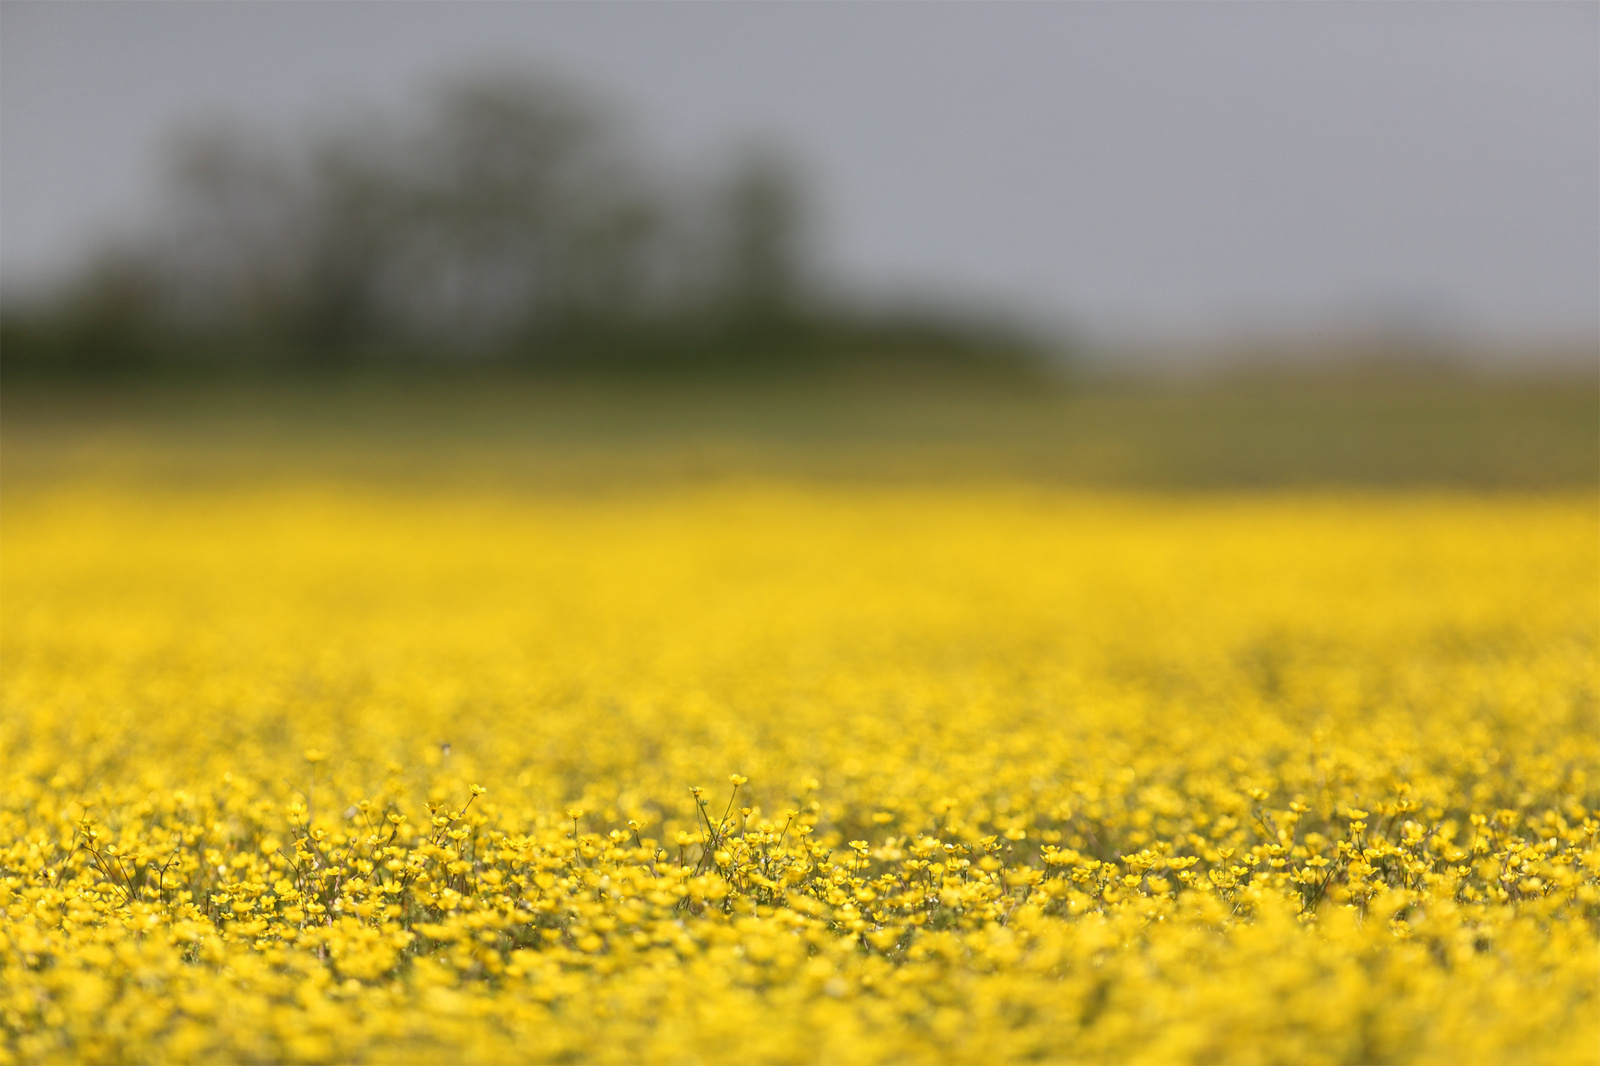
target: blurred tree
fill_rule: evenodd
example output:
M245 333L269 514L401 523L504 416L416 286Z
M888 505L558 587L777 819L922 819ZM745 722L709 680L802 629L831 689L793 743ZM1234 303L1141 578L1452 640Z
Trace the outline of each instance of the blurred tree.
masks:
M36 307L23 314L10 307L0 318L0 349L6 369L97 374L146 369L164 362L169 332L157 311L163 292L161 282L142 255L118 248L103 252L43 314Z
M303 199L299 257L288 306L281 311L295 349L326 357L350 359L384 338L386 313L380 302L380 282L400 232L400 198L384 167L364 152L361 137L325 138L312 150L308 186Z
M774 150L748 150L705 195L677 195L637 160L607 113L562 85L509 71L443 82L405 122L364 119L325 130L298 146L222 125L205 128L176 141L172 149L170 226L82 284L57 310L55 326L27 331L8 313L7 337L38 350L91 347L108 354L73 356L79 363L164 350L214 353L218 359L330 364L360 360L506 358L545 364L732 362L748 365L790 356L827 335L852 346L879 346L904 332L901 325L876 326L858 316L828 315L808 301L803 188L795 167Z
M396 171L408 209L403 219L405 247L395 279L415 312L452 335L475 343L510 335L535 344L572 322L623 316L633 310L643 243L650 239L654 214L637 174L599 114L560 87L541 81L502 76L447 85Z
M796 170L772 151L753 152L741 160L727 188L725 205L727 234L727 297L731 308L740 319L757 323L772 323L790 318L798 313L802 275L802 206Z
M174 209L172 226L156 240L149 254L152 269L162 277L165 286L159 309L193 327L210 330L278 331L302 268L304 229L299 192L278 156L265 145L230 127L214 126L181 136L172 146L169 169Z

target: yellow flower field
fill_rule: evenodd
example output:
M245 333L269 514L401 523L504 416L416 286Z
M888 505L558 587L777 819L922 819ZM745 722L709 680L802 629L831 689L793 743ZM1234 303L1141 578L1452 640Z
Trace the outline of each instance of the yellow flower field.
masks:
M1600 514L1593 494L1091 494L1018 483L895 487L768 479L533 495L495 488L341 487L294 478L234 485L35 483L7 492L0 592L0 1062L1600 1062Z

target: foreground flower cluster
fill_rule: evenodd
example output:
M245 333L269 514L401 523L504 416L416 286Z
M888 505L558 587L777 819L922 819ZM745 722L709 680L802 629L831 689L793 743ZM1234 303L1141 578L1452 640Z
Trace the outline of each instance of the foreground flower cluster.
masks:
M1195 1062L1595 1062L1600 1046L1600 736L1597 706L1597 525L1593 498L1250 498L1086 497L1041 489L724 487L533 500L506 492L339 492L291 485L222 491L33 487L6 506L0 766L0 1061Z

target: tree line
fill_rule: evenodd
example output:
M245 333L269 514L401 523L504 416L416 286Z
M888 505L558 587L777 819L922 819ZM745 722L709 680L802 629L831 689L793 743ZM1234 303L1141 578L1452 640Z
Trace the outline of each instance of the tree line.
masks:
M747 151L713 178L672 182L651 167L605 111L569 87L525 76L462 78L442 85L402 122L380 116L319 131L286 147L224 125L188 134L172 147L168 207L147 233L108 249L48 302L0 309L0 359L7 370L99 370L212 365L329 367L374 364L513 364L545 368L748 367L887 354L955 360L1013 358L1027 346L1018 332L996 322L867 308L832 297L811 260L806 197L795 168L775 152Z

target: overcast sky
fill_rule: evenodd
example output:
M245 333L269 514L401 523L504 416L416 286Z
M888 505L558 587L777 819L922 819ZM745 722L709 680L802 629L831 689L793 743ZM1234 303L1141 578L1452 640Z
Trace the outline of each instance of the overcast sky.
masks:
M814 183L822 258L861 292L917 293L1007 306L1103 334L1154 335L1269 325L1321 327L1393 314L1492 334L1594 336L1600 329L1600 6L1594 3L1064 4L549 4L5 3L0 8L0 276L13 294L70 269L96 242L144 223L159 186L163 145L175 128L223 115L286 134L365 107L402 113L432 79L487 65L543 69L590 87L630 117L655 156L683 169L709 168L739 142L758 138L790 147Z

